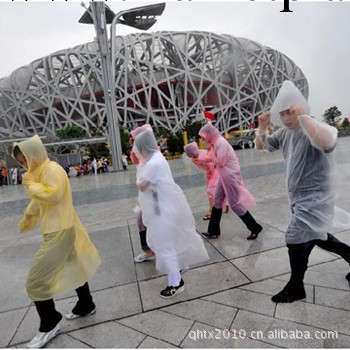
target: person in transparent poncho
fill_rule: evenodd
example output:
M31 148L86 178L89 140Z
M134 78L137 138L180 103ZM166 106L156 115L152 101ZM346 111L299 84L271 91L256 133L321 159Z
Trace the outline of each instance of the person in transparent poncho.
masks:
M262 226L256 222L254 218L248 210L256 205L255 200L244 184L243 177L240 168L238 159L232 147L224 137L220 133L218 129L209 122L200 129L199 134L211 147L208 155L216 166L219 176L219 180L215 190L214 201L214 205L212 209L211 218L209 223L207 232L203 232L202 235L208 238L216 238L221 235L220 224L222 213L223 200L226 196L227 201L233 212L239 216L251 233L246 239L252 240L256 239L262 230Z
M66 318L70 320L89 315L94 314L96 309L89 288L88 281L95 273L100 264L99 254L87 234L74 209L69 179L64 169L57 163L49 160L45 147L37 135L26 140L13 145L13 157L27 170L21 180L30 201L19 224L20 232L28 232L33 230L38 222L42 222L40 227L44 240L36 254L28 275L26 286L28 294L35 305L40 318L40 326L38 334L27 344L27 348L39 348L43 346L59 333L59 323L63 316L55 308L53 297L60 293L76 289L78 301L72 312L66 313Z
M286 163L286 181L292 214L292 218L286 232L286 242L288 249L291 271L290 280L281 292L272 297L273 302L289 303L306 297L303 281L307 267L310 254L315 245L341 256L350 264L350 247L340 241L328 232L333 221L335 194L333 151L336 145L337 135L337 129L310 117L310 108L304 97L291 81L285 81L282 86L269 112L264 113L258 117L259 124L257 132L256 143L256 148L271 151L281 150ZM282 126L276 132L267 137L266 130L271 121L273 125ZM350 280L350 273L345 277Z
M184 283L180 270L185 269L189 266L205 261L209 258L202 239L196 232L194 219L186 198L182 190L174 181L169 164L159 150L157 143L152 130L147 129L135 137L133 149L137 157L142 163L139 167L136 181L139 191L139 203L142 211L144 224L147 228L147 242L149 246L156 254L156 268L162 273L167 274L167 287L159 293L162 298L170 298L184 290Z
M137 215L137 225L138 225L140 241L142 252L138 254L134 257L134 261L138 263L149 261L155 259L155 255L148 245L146 237L147 235L147 229L143 222L142 216L142 212L138 204L134 210ZM135 137L142 132L148 129L152 129L151 124L145 124L141 126L134 129L130 132L130 136L129 141L130 146L133 146ZM133 164L137 165L137 171L139 170L139 166L142 164L142 160L140 161L133 150L131 150L130 155Z
M219 176L215 165L211 159L208 155L208 150L199 150L197 143L194 141L184 146L185 155L186 154L198 168L204 171L206 178L206 189L208 197L209 207L208 213L204 215L203 220L210 220L211 216L212 209L214 205L214 199L215 189L219 180ZM225 208L223 212L228 213L228 207L226 198L225 197L223 207Z

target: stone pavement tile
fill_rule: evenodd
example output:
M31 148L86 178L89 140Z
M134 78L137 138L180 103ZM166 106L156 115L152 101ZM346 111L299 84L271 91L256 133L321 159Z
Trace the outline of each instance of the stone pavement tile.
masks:
M113 288L97 291L92 293L93 298L97 308L96 314L78 319L74 320L66 320L64 317L60 323L62 333L65 333L77 329L124 317L142 312L141 303L136 282ZM27 342L34 336L38 329L39 325L39 318L34 306L32 306L17 330L16 334L11 343L12 344ZM78 297L73 297L55 301L56 309L63 315L71 310L75 305Z
M86 348L87 346L86 344L79 341L66 334L60 334L56 337L45 346L45 348L63 349L64 348L72 349L81 348ZM27 343L28 342L21 344L19 344L15 347L20 348L25 348Z
M221 231L221 236L217 239L206 239L211 244L223 255L228 259L238 258L274 248L285 246L285 239L283 233L261 222L260 223L264 228L256 240L247 240L246 238L250 233L241 222L242 221L237 222L237 217L225 218L222 220ZM232 227L234 227L235 232L232 231Z
M304 281L305 283L317 286L327 287L340 289L342 290L349 291L349 284L345 278L345 275L335 274L331 272L330 273L314 271L306 271ZM280 276L276 277L276 279L288 281L290 276L285 274L284 276Z
M338 274L344 277L350 271L349 269L349 265L344 259L340 258L339 259L321 264L309 267L307 271L316 271L329 273Z
M113 229L117 227L122 227L127 226L127 220L131 218L135 215L132 210L134 203L134 198L127 198L129 199L116 200L112 201L90 204L75 206L76 211L83 224L89 233L104 230Z
M82 348L86 348L87 346L86 344L76 339L75 339L68 334L60 334L60 335L56 337L53 341L48 344L45 348L63 349L66 348L71 349Z
M275 348L272 345L259 341L247 338L244 332L240 334L230 331L226 329L221 329L217 328L198 322L196 322L188 333L185 339L181 344L181 348L210 348L214 349L217 348L248 348L252 349L257 348Z
M282 290L285 286L286 282L274 279L269 279L262 281L253 283L246 285L240 287L240 289L249 290L255 292L266 294L272 296L276 294ZM306 297L305 301L308 302L313 303L314 297L314 286L306 284L305 283Z
M92 290L101 289L129 283L136 281L135 266L132 257L132 251L130 242L129 231L127 227L119 227L117 228L91 233L90 237L99 252L101 260L101 264L97 272L89 283Z
M299 302L295 302L290 304L277 304L275 317L281 319L293 321L315 327L326 329L331 329L346 335L350 335L350 312L348 311L340 310L329 307L306 303Z
M350 245L350 230L344 230L343 232L335 234L335 237L339 240L348 245ZM348 206L344 208L350 213L350 206Z
M216 302L223 305L227 305L233 307L258 313L271 316L275 313L275 303L272 302L270 296L245 290L237 288L225 291L209 296L202 298L205 300Z
M237 315L231 327L231 331L242 332L246 333L248 337L258 340L260 340L277 347L290 348L317 348L330 347L324 345L340 345L336 338L337 334L334 332L327 333L329 332L322 329L298 323L261 315L255 313L239 310ZM341 338L346 337L342 340L350 339L348 336L337 335Z
M149 349L155 349L174 348L178 348L168 343L154 338L149 336L147 336L143 342L138 346L138 348Z
M345 310L350 311L350 294L349 290L345 291L331 288L326 288L315 286L315 304L322 305Z
M196 321L216 327L223 329L229 328L237 311L236 308L226 306L216 303L205 300L198 299L187 302L176 304L169 307L162 308L162 311L167 312L192 320Z
M24 308L0 313L0 348L4 348L8 346L15 334L16 330L18 326L21 322L27 312L27 308Z
M168 342L178 347L183 339L184 339L191 328L194 322L162 311L156 310L157 311L148 312L119 320L118 322L131 328L160 340Z
M290 272L288 253L287 248L283 247L284 248L278 248L244 257L231 260L234 265L252 281L256 281L280 275L285 273ZM309 266L320 263L336 259L334 255L324 251L314 249L310 256Z
M173 304L178 302L201 297L213 293L247 283L249 280L238 271L233 265L228 262L221 262L189 270L184 276L185 286L185 291L182 293L170 299L164 299L159 296L160 291L166 287L167 281L165 276L145 281L141 281L139 284L144 310L149 310L160 307Z
M39 245L39 241L43 238L34 236L31 239L21 240L10 246L0 254L0 263L1 267L0 272L0 278L2 287L0 289L0 300L7 301L0 304L0 312L16 308L25 307L30 305L30 300L28 297L25 286L26 281L30 266L36 251Z
M274 199L266 199L263 196L262 199L258 199L256 207L254 210L256 220L261 221L282 232L285 233L286 230L291 219L291 212L287 196L284 196L279 193L279 197Z
M101 324L96 325L92 327L83 328L69 333L70 336L85 343L94 348L137 348L140 343L146 338L145 334L139 332L128 327L126 327L116 322L111 321Z

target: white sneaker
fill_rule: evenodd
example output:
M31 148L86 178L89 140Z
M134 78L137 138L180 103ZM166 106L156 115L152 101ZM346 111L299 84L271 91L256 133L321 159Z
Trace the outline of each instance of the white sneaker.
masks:
M84 315L81 315L75 314L72 312L67 313L65 316L66 319L69 320L73 320L83 317L92 315L96 313L96 309L95 307L92 311Z
M60 330L59 324L57 324L55 328L48 332L38 332L35 336L26 346L26 348L41 348L45 346L48 342L54 338L59 334Z
M154 260L155 258L155 254L151 255L149 255L144 252L143 252L138 255L134 257L134 261L138 263L141 263L147 261Z

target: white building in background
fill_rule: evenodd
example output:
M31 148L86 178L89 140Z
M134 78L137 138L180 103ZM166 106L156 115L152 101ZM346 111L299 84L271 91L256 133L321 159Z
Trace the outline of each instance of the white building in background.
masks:
M247 39L201 31L181 32L162 31L151 33L145 32L116 37L115 90L119 124L129 129L146 122L156 127L168 128L174 132L182 129L186 124L203 119L202 110L209 110L216 115L216 124L222 132L229 132L233 129L242 129L246 125L255 121L260 113L270 107L283 81L288 79L293 81L307 99L308 95L308 84L303 72L290 58L278 51ZM0 79L0 140L27 137L34 134L45 135L47 139L55 139L56 131L70 124L80 126L89 138L92 130L105 130L107 122L101 78L102 74L95 43L87 43L69 49L65 49L44 57L16 70L8 77Z

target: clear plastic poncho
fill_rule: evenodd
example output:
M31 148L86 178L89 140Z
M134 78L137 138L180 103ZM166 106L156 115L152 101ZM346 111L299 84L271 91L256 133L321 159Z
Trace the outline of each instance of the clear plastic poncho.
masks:
M137 175L137 185L148 183L149 185L147 189L143 191L139 191L139 203L142 211L143 221L147 229L147 243L156 255L156 267L160 272L168 274L175 270L179 271L184 268L205 261L209 258L202 239L196 231L194 219L186 198L180 187L175 183L168 163L159 150L152 130L147 130L136 136L133 148L138 158L142 161L142 165L139 165L140 169Z
M274 125L279 127L283 126L280 116L280 112L288 110L292 105L296 104L302 106L304 110L304 114L310 115L310 107L308 103L305 98L297 88L290 80L284 81L274 102L270 110L271 121Z
M150 124L145 124L141 126L134 129L130 132L130 134L133 140L135 140L136 136L142 132L148 129L150 129L151 131L152 128ZM130 159L131 159L133 164L139 164L139 160L136 155L134 151L132 150L131 149L130 155Z
M267 147L269 151L281 150L286 163L286 181L292 213L292 220L286 232L286 242L290 244L300 244L316 239L327 240L327 233L333 227L339 226L333 219L335 209L334 205L336 193L336 177L334 156L333 152L337 137L337 129L318 121L306 115L310 110L307 102L296 87L291 82L286 81L279 92L270 112L274 124L276 124L275 114L297 106L298 116L296 113L293 117L298 119L299 125L295 130L283 127L267 138ZM344 222L344 216L346 212L336 210L340 215L339 219ZM278 124L282 125L280 116Z
M213 198L215 191L219 178L218 171L217 173L216 167L212 160L208 154L208 151L204 150L200 150L196 142L192 142L184 146L184 150L186 155L191 158L195 160L194 164L199 168L205 172L206 178L206 186L207 194Z
M99 254L88 236L86 231L76 214L73 206L70 182L64 169L57 163L49 160L45 147L37 135L26 140L12 145L19 147L27 162L27 171L23 176L23 184L30 201L19 224L20 231L25 232L33 230L39 220L41 221L41 230L44 240L36 254L27 279L27 290L30 297L33 301L42 301L50 299L59 293L75 289L81 286L91 278L100 264Z
M216 166L219 175L219 179L215 194L214 207L221 208L225 196L232 210L239 216L241 216L245 214L247 210L255 206L257 203L249 191L244 185L243 176L241 172L238 159L232 147L219 132L219 130L210 123L208 123L199 130L199 135L207 141L212 147L208 154Z

